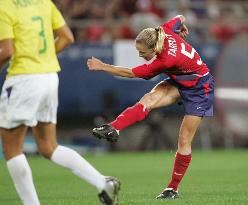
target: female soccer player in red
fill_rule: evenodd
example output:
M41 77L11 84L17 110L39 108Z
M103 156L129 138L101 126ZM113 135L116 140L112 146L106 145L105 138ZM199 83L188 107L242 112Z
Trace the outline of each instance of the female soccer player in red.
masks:
M178 187L190 163L192 157L191 144L196 131L204 115L205 116L213 116L214 80L205 63L203 63L200 57L194 48L182 39L188 34L187 26L184 26L185 18L180 15L172 19L161 26L156 28L148 28L141 31L136 38L135 45L140 57L150 61L154 56L155 58L152 63L142 65L129 69L106 64L95 58L89 59L87 63L90 70L98 70L107 72L114 75L131 78L139 77L137 78L149 79L164 72L169 78L159 83L148 93L143 96L139 102L123 111L113 122L93 129L93 134L99 138L103 138L113 142L117 141L120 131L133 124L146 118L149 112L154 109L169 105L181 100L185 109L185 114L180 128L178 142L178 147L175 158L174 167L172 174L171 180L164 191L156 197L160 199L165 198L171 198L173 199L178 197ZM175 34L179 31L179 35Z

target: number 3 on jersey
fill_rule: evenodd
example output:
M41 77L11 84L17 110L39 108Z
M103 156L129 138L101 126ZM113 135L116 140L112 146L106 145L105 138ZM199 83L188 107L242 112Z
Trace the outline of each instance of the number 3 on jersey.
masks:
M182 47L181 52L181 53L190 58L191 59L192 59L194 58L194 54L197 53L195 49L193 47L191 51L191 52L186 51L186 47L184 43L181 43L181 49ZM198 61L197 59L197 64L200 65L202 65L202 62L201 57Z
M42 54L46 52L47 48L47 43L45 33L44 27L44 23L42 17L38 16L33 16L32 19L32 21L36 22L36 21L40 22L41 29L39 33L39 36L41 37L43 44L43 46L40 50L39 48L39 54Z

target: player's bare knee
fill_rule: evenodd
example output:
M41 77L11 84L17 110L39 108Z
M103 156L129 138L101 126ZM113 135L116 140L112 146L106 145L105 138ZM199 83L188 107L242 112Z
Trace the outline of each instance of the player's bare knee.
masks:
M179 134L178 147L183 148L187 147L191 145L191 141L188 135L186 134Z
M139 103L140 103L145 106L149 111L150 109L152 101L152 98L150 93L145 94L140 100Z
M163 96L162 97L162 93L158 92L150 92L146 94L141 98L140 103L144 105L147 109L151 111L152 109L156 108L156 106Z
M3 146L3 153L6 159L10 159L9 158L11 154L11 148L10 150L8 146Z
M22 147L18 147L14 146L3 145L3 153L6 160L8 160L16 156L21 154L22 152Z
M44 157L48 159L50 159L54 151L54 148L51 146L42 146L40 147L39 148L39 153Z

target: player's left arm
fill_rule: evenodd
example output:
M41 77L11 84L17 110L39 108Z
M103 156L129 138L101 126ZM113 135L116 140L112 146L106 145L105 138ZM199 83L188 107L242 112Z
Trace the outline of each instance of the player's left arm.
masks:
M13 40L11 39L7 39L3 40L0 40L0 70L3 69L3 68L8 61L10 60L12 56L14 51L13 46Z
M56 53L58 53L62 51L67 47L73 43L74 43L74 37L70 29L67 25L61 13L57 8L53 2L51 0L52 18L52 27L54 31L55 37L55 43Z
M69 46L73 43L74 43L74 37L70 29L67 25L65 25L61 27L55 30L54 29L55 37L55 45L56 53L59 53Z

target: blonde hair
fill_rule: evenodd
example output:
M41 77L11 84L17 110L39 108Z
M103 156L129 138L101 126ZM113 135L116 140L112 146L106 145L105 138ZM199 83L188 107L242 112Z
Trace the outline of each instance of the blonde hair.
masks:
M164 43L165 35L163 28L159 26L160 27L152 28L147 28L141 31L136 38L136 43L142 43L146 45L148 49L155 49L153 50L157 53L161 53L164 47Z

